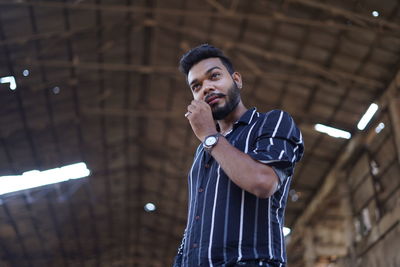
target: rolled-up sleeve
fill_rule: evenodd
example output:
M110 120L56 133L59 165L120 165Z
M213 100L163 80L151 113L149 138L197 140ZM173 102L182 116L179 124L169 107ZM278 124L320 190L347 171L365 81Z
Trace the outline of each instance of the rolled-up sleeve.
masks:
M279 110L275 110L268 112L260 123L260 125L253 136L253 141L249 150L248 153L252 158L273 168L279 178L281 183L288 177L293 174L295 163L301 159L304 150L304 146L301 133L299 129L296 125L292 117L286 112Z

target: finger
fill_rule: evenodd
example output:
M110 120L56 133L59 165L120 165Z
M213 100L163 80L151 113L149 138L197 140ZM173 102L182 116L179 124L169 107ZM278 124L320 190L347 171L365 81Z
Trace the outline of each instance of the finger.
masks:
M187 107L188 112L191 112L192 113L196 111L197 107L195 105L191 104Z
M200 105L207 104L204 100L192 100L191 104L196 106Z

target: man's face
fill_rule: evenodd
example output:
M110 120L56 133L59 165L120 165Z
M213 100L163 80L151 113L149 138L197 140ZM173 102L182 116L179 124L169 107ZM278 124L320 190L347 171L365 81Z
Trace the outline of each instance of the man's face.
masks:
M219 58L209 58L199 62L192 67L188 73L187 80L195 100L202 100L208 103L211 107L213 116L215 120L221 120L234 110L240 101L240 90L237 84L241 85L241 78L239 73L230 74Z

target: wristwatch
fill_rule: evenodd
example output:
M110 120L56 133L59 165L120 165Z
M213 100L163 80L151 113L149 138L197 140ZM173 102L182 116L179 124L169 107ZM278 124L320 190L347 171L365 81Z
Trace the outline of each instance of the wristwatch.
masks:
M222 134L217 133L217 134L210 135L205 138L203 142L203 146L209 153L213 147L218 143L219 137Z

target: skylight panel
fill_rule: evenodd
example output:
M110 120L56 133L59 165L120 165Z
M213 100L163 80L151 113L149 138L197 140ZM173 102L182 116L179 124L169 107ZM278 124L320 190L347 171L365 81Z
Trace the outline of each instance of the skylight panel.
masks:
M78 179L86 177L90 175L90 171L87 167L85 163L81 162L57 168L51 169L43 171L34 170L25 172L21 175L7 176L0 176L0 195L4 194L18 191L42 186L61 182L66 181L73 179Z
M315 130L316 130L323 133L328 134L328 135L337 138L351 139L351 135L349 132L339 129L328 126L321 124L316 124L315 126Z
M8 83L10 84L9 87L11 90L15 90L17 88L16 81L14 77L15 76L4 76L6 77L1 77L0 79L0 83L5 84L3 83Z
M365 113L362 117L357 125L357 128L360 130L364 130L365 128L368 124L378 109L378 105L374 103L372 103L369 107Z

